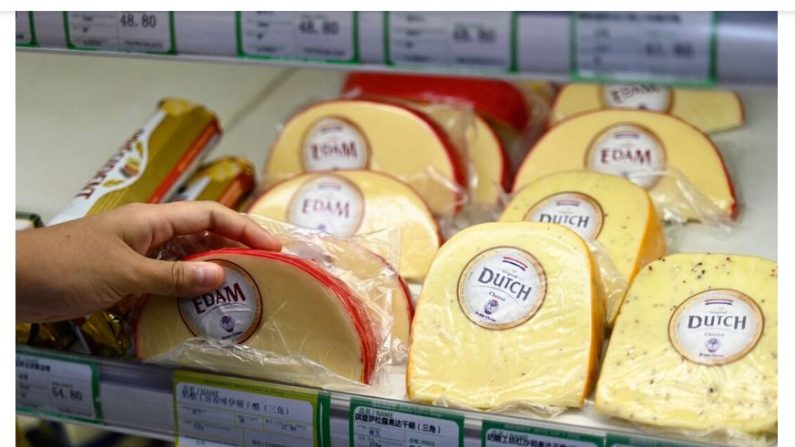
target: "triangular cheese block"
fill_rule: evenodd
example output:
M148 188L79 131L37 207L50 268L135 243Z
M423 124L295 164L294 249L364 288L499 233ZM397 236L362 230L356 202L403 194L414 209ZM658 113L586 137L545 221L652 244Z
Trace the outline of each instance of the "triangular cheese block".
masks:
M582 169L628 177L647 190L656 204L688 220L700 220L700 213L707 207L714 209L715 217L727 216L736 217L737 205L732 183L719 151L705 134L679 119L665 114L644 111L605 110L578 115L563 122L548 131L526 156L515 177L513 190L517 191L530 182L553 172ZM704 200L690 204L683 198L691 195L678 184L676 172L680 172Z
M552 125L579 113L604 109L636 109L667 113L682 119L706 133L722 131L742 126L745 118L742 101L736 93L729 91L670 88L651 84L626 84L610 85L588 84L570 84L563 87L556 97L550 116L550 121Z
M408 279L419 280L425 276L435 253L441 243L438 226L423 199L407 185L392 177L372 171L336 171L332 173L306 174L275 184L253 203L248 213L286 222L303 227L324 231L337 236L349 236L374 232L390 228L401 228L399 273Z
M587 246L576 233L560 225L521 222L477 224L456 234L439 250L421 292L413 322L407 379L408 396L413 400L425 402L445 401L482 409L487 409L511 403L579 407L589 393L594 379L603 333L602 297L595 266Z
M607 251L609 264L603 267L608 274L618 273L627 285L643 265L665 255L665 237L660 220L648 195L642 188L621 177L586 171L568 171L545 176L530 183L517 192L501 216L500 221L524 221L561 224L575 231L587 241L596 241ZM612 326L624 295L607 293L606 323Z
M700 431L724 430L754 433L775 432L777 423L777 328L777 263L762 258L721 254L674 254L649 264L635 278L616 322L602 367L595 395L595 407L598 412L644 424Z
M256 349L283 355L300 355L345 378L368 383L376 363L377 339L358 298L353 297L350 289L338 279L308 261L285 254L248 249L222 249L191 256L187 260L216 262L225 268L225 282L217 291L200 296L184 298L153 296L147 298L136 324L136 350L138 359L147 359L170 350L189 338L200 337L246 345Z
M344 169L368 169L386 173L406 181L426 200L434 213L442 215L454 213L462 203L466 189L466 174L460 155L443 130L431 119L421 112L396 104L381 101L344 99L319 102L307 107L292 116L285 124L279 136L271 148L265 169L266 181L272 183L300 173Z

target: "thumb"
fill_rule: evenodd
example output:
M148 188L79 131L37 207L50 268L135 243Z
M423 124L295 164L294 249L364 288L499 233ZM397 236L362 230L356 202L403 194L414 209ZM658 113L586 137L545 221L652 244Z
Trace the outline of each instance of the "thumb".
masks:
M199 295L210 292L221 286L224 280L223 267L211 262L175 261L164 261L145 258L138 275L136 287L138 293L142 293L182 297Z

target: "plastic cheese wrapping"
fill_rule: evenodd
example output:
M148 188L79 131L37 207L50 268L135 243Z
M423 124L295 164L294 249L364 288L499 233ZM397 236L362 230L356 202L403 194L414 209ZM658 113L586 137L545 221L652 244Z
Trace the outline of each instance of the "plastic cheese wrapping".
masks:
M550 116L551 123L555 124L578 113L603 109L635 109L666 113L680 118L706 133L717 132L742 126L745 118L742 101L736 93L729 91L670 88L651 84L621 84L609 85L587 84L570 84L563 87L557 95Z
M478 224L459 232L441 248L434 261L419 298L413 324L407 376L408 397L413 400L497 411L518 405L530 408L579 407L590 392L595 376L603 332L603 304L596 268L586 244L576 233L561 225L521 222Z
M168 201L171 202L185 200L207 200L216 201L230 208L236 208L254 188L255 184L254 167L250 161L241 157L224 157L203 164L196 173L185 182Z
M648 195L642 188L621 177L586 171L567 171L544 176L528 184L516 193L501 216L500 221L525 221L562 224L575 231L597 252L603 249L605 257L596 256L606 291L606 323L612 327L629 283L641 267L665 254L665 237L660 220Z
M466 174L462 156L444 131L432 119L421 112L398 104L381 101L354 99L340 99L319 102L301 109L288 120L271 148L265 169L265 178L268 184L302 173L343 169L368 169L386 173L405 181L425 199L434 213L438 215L455 214L466 199Z
M527 184L541 177L554 172L583 169L626 177L648 191L663 218L682 221L692 220L720 224L726 219L736 217L738 210L732 182L719 151L707 136L692 126L677 118L664 114L645 111L625 110L602 110L578 115L562 122L548 131L529 152L515 176L513 191L517 191Z
M674 254L651 263L636 276L618 317L602 366L595 397L595 409L601 413L645 424L685 430L693 434L704 434L717 431L727 433L736 445L755 445L753 441L777 431L777 263L762 258L722 254ZM743 433L758 436L740 440Z
M257 199L248 210L250 214L286 222L298 226L327 232L340 237L347 237L357 234L365 234L392 228L399 228L401 233L399 271L407 279L420 280L425 276L435 253L441 243L439 228L426 204L419 195L406 184L390 176L373 171L359 170L304 174L275 184Z
M317 372L324 370L349 381L368 383L375 367L377 352L377 336L368 319L360 301L342 281L310 262L292 255L248 249L231 248L211 251L192 256L186 259L214 262L224 267L225 283L214 292L195 297L180 298L156 296L148 297L140 313L136 326L136 353L141 360L156 360L189 339L199 337L223 345L249 347L261 355L263 364L259 365L242 355L235 355L236 349L228 349L224 356L222 350L192 351L192 356L178 358L187 365L220 368L224 371L269 378L268 373L279 374L278 378L308 384L328 379ZM268 356L275 357L269 365Z

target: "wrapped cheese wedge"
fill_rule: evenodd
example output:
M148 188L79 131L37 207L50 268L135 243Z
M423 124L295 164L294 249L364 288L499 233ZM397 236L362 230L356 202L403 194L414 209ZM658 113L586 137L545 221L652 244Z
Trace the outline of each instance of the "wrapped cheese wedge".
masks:
M679 119L665 114L643 111L605 110L582 114L565 121L548 131L527 155L515 176L513 191L517 191L527 184L541 177L554 172L583 169L626 177L647 190L660 211L664 211L684 220L707 220L705 214L736 218L738 210L732 182L719 151L705 134Z
M660 220L648 195L642 188L621 177L586 171L569 171L547 175L532 182L516 193L501 216L500 221L524 221L562 224L575 231L587 242L596 241L607 251L609 264L600 269L608 274L615 272L621 276L623 286L628 284L643 265L665 255L665 238ZM617 293L606 292L606 323L612 327L627 288Z
M407 379L408 396L413 400L424 402L448 402L484 410L511 404L580 407L593 384L603 333L603 302L595 266L587 245L575 232L561 225L523 222L501 222L476 225L459 232L441 248L434 261L421 293L413 322Z
M736 93L730 91L681 89L649 84L624 84L610 85L588 84L570 84L563 87L556 97L550 116L550 121L552 125L579 113L604 109L635 109L666 113L684 120L705 133L717 132L742 126L745 119L742 101Z
M401 229L399 273L408 279L419 280L424 277L441 242L438 225L422 198L406 184L392 177L372 171L359 170L306 174L275 184L256 200L248 211L248 213L286 222L302 227L324 231L337 236L348 236L367 233L396 227Z
M751 433L775 432L777 423L777 263L762 258L721 254L674 254L649 264L635 278L616 322L602 367L596 391L595 408L601 413L645 424L691 430L706 431L724 430Z
M259 350L282 355L298 355L323 366L332 372L347 379L368 383L376 362L376 336L358 300L343 282L309 262L291 255L248 249L221 249L192 256L187 260L216 262L225 269L225 283L214 292L195 297L182 298L151 296L147 298L136 325L136 350L138 358L145 360L168 351L190 338L200 337L248 346Z
M271 148L265 169L266 180L270 183L301 173L345 169L368 169L386 173L406 181L426 200L435 214L448 215L456 212L465 199L466 187L466 174L462 158L443 130L431 119L421 112L400 105L380 101L342 99L316 103L296 113L285 123L281 133Z

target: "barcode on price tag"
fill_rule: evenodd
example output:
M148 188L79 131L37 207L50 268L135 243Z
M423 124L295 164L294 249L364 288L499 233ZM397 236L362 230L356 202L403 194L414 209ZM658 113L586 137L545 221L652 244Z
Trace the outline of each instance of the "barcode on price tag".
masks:
M412 405L396 404L391 402L366 399L351 398L349 415L349 438L351 447L368 447L372 446L391 447L411 446L424 447L463 447L464 421L464 417L458 413Z
M572 76L576 79L611 81L675 81L687 83L707 84L715 82L714 14L710 12L581 12L573 14Z
M16 25L16 46L36 46L35 32L32 13L28 11L15 11Z
M514 25L513 14L509 12L391 12L386 14L388 24L385 28L387 48L387 63L395 65L428 65L485 68L504 70L511 70L514 65Z
M64 20L68 47L72 49L140 52L164 54L173 54L177 52L174 44L173 13L164 11L86 11L84 12L64 12Z
M222 377L190 372L176 371L174 379L174 402L179 446L267 446L274 445L296 447L329 445L329 413L330 405L328 395L321 392L303 390L246 380Z
M59 359L37 355L16 354L16 404L18 412L33 414L47 414L90 422L100 422L101 414L98 401L98 373L96 364Z
M500 423L484 419L481 432L482 436L482 447L507 447L511 446L532 447L602 447L605 439L599 435L575 433L562 430Z
M356 12L284 12L262 11L237 12L238 52L240 56L250 57L296 59L303 60L316 60L330 62L358 62L358 53L356 45Z

